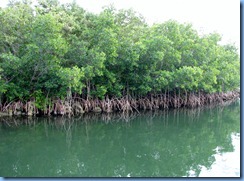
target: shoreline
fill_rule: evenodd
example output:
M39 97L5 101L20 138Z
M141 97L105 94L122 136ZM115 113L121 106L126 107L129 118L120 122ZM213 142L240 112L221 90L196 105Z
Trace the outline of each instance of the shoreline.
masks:
M63 100L59 99L53 100L51 104L47 104L44 109L38 109L35 105L35 101L29 101L25 103L20 101L8 103L6 106L1 106L0 117L9 116L65 116L63 115L74 116L81 115L85 113L106 113L119 112L123 113L134 112L138 112L146 110L161 110L173 108L173 109L182 108L192 108L201 107L205 105L209 105L217 103L221 104L227 101L233 100L234 101L240 97L240 93L238 90L224 93L216 93L208 94L199 92L195 93L173 94L171 93L152 95L146 97L136 98L132 98L127 96L120 98L106 98L102 100L97 99L91 99L87 100L77 97Z

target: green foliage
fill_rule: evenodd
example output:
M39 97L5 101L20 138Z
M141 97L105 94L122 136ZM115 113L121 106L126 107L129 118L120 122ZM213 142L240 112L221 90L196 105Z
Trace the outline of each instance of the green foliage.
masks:
M156 79L155 89L158 91L165 90L165 89L169 89L169 85L170 87L173 81L173 73L169 71L166 71L162 70L157 73L158 75L158 77Z
M79 68L76 66L75 66L71 68L60 68L60 69L57 74L58 74L58 77L60 77L61 85L67 90L68 88L74 90L72 91L77 92L81 94L82 89L84 85L83 83L82 85L82 80L84 77L84 71L83 71Z
M46 106L46 98L42 91L41 90L38 90L34 91L31 95L31 97L35 99L35 104L36 108L40 109L44 109Z
M101 86L97 85L99 86L96 86L96 91L95 89L92 93L92 95L101 99L104 99L104 97L107 92L107 88L106 87L102 85Z
M37 100L37 106L42 107L41 102L47 98L65 97L68 90L73 94L78 94L88 98L92 96L102 99L106 96L114 96L118 97L128 95L137 96L146 95L150 93L161 93L168 91L183 90L187 92L201 91L206 93L230 91L240 87L240 58L235 45L220 45L221 35L214 33L201 36L194 30L190 24L181 24L172 20L163 23L150 26L146 24L144 18L133 10L116 10L113 6L107 7L99 14L89 13L75 3L61 5L57 0L38 0L36 6L31 5L30 1L23 0L18 2L13 1L9 3L8 7L0 9L0 64L0 89L1 101L10 101L16 99L29 100L32 96Z
M174 75L174 81L176 88L177 88L190 91L198 91L198 89L199 85L202 80L202 76L203 72L199 67L192 67L184 66L176 70L176 71Z

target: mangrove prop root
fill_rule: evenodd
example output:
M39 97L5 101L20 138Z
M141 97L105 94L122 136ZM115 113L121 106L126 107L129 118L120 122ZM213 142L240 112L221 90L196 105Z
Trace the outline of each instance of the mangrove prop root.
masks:
M31 116L40 114L45 115L81 115L86 112L106 113L117 112L122 112L125 116L131 113L135 112L139 113L140 110L154 110L158 109L179 108L184 107L189 108L193 108L200 107L204 105L210 105L216 103L224 104L227 101L234 100L238 99L240 95L239 91L230 91L232 92L205 94L207 93L196 92L186 93L188 92L180 93L173 92L173 93L166 92L163 94L155 95L151 95L147 97L133 98L127 96L120 98L106 98L102 100L89 98L90 99L83 99L78 97L70 98L67 100L59 100L61 99L52 100L52 103L47 105L43 110L39 109L35 106L35 100L28 101L24 103L20 101L5 103L0 105L0 116L25 115Z

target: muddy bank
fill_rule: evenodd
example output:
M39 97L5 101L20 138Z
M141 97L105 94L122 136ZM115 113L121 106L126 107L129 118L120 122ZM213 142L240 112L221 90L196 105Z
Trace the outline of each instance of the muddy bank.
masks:
M128 96L120 98L108 98L108 97L103 100L95 99L90 99L88 100L77 97L75 97L63 100L57 99L53 100L42 109L37 108L34 100L26 102L17 101L3 104L0 108L0 117L7 116L18 116L53 115L67 115L72 116L90 112L99 113L104 113L119 112L123 113L134 112L139 112L142 110L154 110L158 109L181 108L181 107L192 108L199 107L205 105L217 104L222 104L227 101L239 99L240 95L240 91L232 91L225 93L219 93L207 94L199 92L195 93L186 93L182 94L172 93L159 94L155 95L150 95L146 97L134 98Z

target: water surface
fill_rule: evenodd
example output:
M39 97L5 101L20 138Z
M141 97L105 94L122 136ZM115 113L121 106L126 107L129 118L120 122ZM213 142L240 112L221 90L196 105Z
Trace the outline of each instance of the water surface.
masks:
M226 106L219 106L208 108L171 110L161 111L149 111L144 113L127 115L115 114L92 114L74 118L57 117L27 118L3 118L0 127L0 175L4 177L85 177L183 177L188 176L199 177L226 177L240 177L240 106L237 102Z

